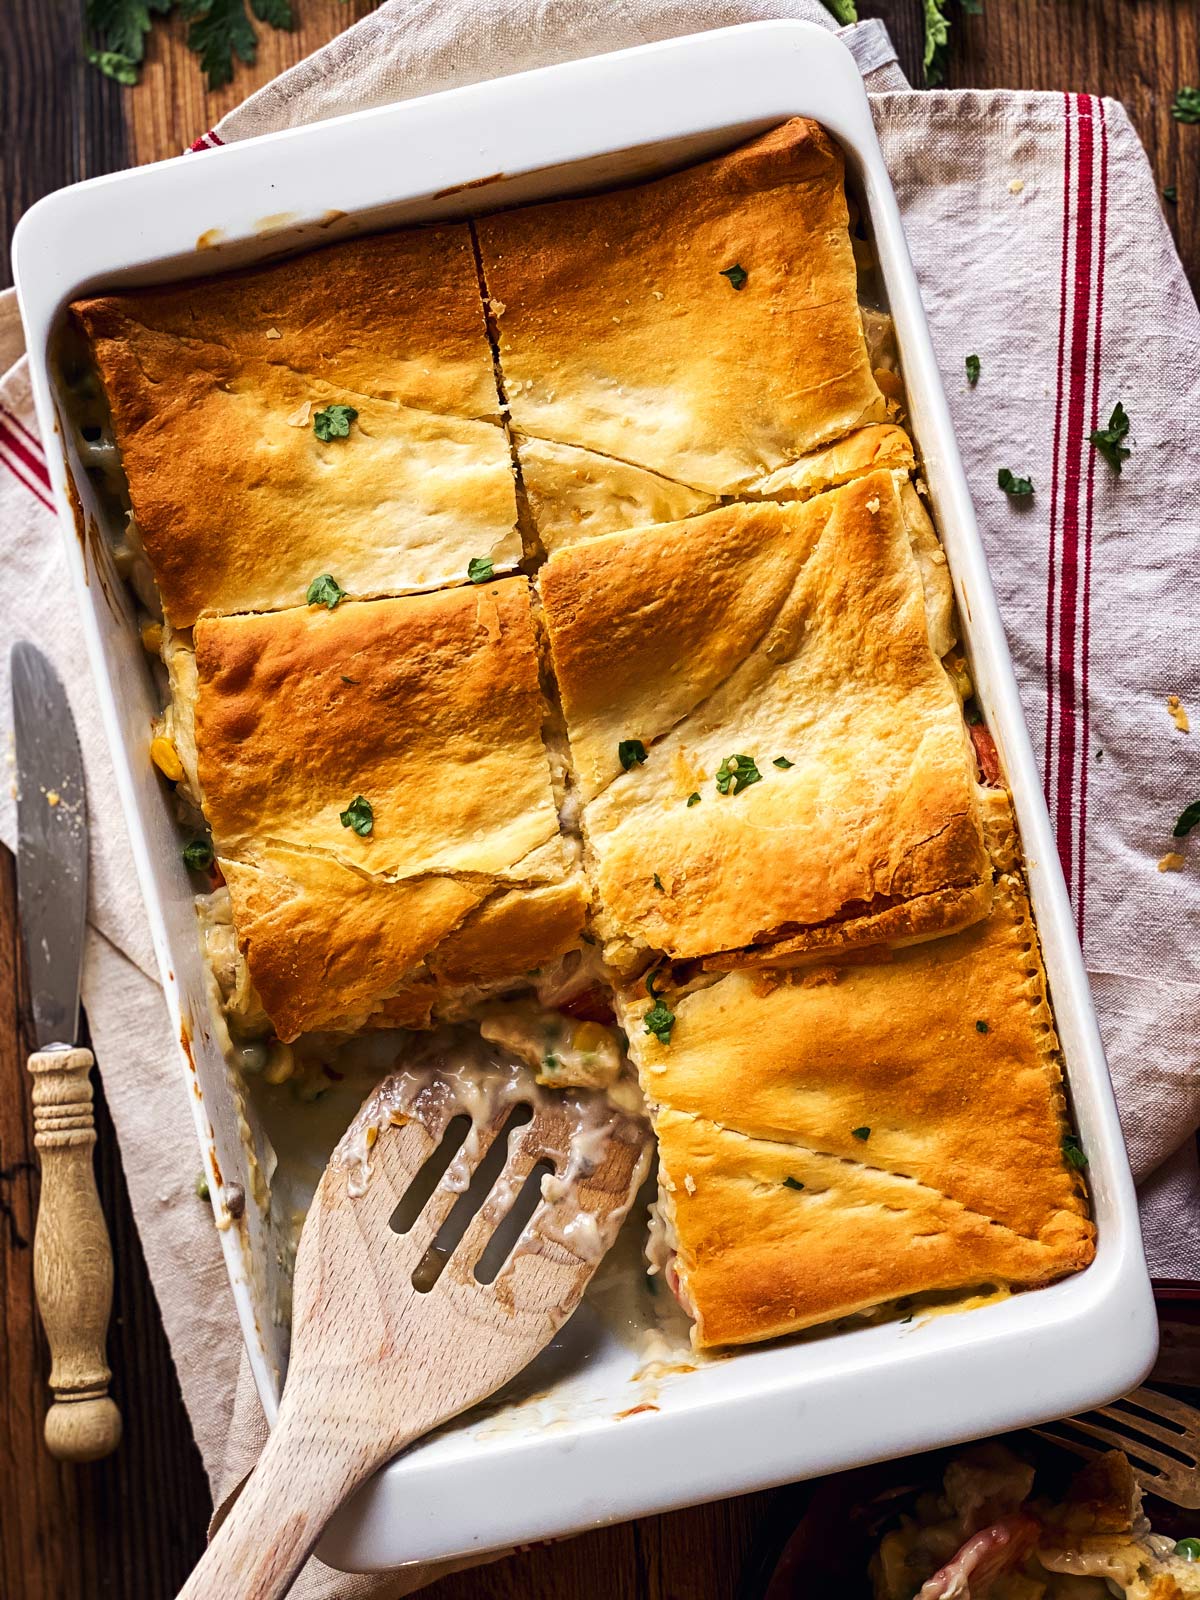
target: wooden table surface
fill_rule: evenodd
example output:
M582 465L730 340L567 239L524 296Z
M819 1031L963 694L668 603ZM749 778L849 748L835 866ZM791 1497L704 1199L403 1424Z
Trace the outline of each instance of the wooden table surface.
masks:
M168 1600L201 1547L209 1501L128 1205L112 1128L99 1095L97 1166L117 1262L117 1286L110 1346L114 1391L126 1419L126 1441L108 1462L73 1470L52 1462L40 1444L47 1356L32 1304L30 1241L35 1213L36 1181L24 1060L30 1042L23 1026L12 861L0 849L0 1595L9 1600ZM371 10L370 0L294 0L300 26L289 35L260 28L259 58L224 91L208 95L177 20L155 28L141 84L123 90L83 64L80 46L82 0L3 0L0 26L0 285L10 282L6 243L18 217L39 195L76 179L175 154L246 94ZM1200 79L1200 7L1188 0L985 0L984 15L954 19L949 86L1064 88L1112 95L1127 103L1161 185L1177 188L1178 205L1167 209L1194 289L1200 284L1200 128L1174 123L1169 108L1177 86ZM760 1494L603 1530L447 1580L427 1593L437 1600L728 1600L777 1496ZM886 19L911 77L918 73L922 0L865 0L859 11Z

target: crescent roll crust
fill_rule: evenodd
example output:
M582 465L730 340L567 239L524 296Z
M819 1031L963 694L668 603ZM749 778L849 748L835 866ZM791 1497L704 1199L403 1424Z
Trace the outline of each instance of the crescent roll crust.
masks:
M732 494L864 423L886 420L886 403L872 372L859 309L841 153L825 132L809 120L795 119L723 156L635 187L481 217L475 226L513 422L519 433L599 452L712 495Z
M1028 900L1019 877L1002 873L989 917L947 938L791 972L736 973L667 1001L676 1018L667 1044L643 1026L649 999L626 1000L627 1025L646 1095L655 1105L664 1181L678 1252L677 1271L696 1319L698 1344L759 1340L911 1294L989 1285L1029 1286L1080 1268L1091 1259L1094 1235L1078 1176L1063 1156L1064 1108L1058 1045Z
M355 595L395 594L465 580L469 559L489 556L496 571L516 564L521 552L510 451L498 417L499 405L469 231L460 227L407 230L332 246L282 263L205 280L80 300L71 309L99 365L142 541L172 624L188 627L200 614L275 609L300 604L311 578L328 570ZM347 437L322 442L311 418L332 403L358 412Z
M608 960L626 970L652 949L683 959L739 951L790 953L947 932L987 913L993 874L983 840L978 785L956 691L930 644L931 612L902 497L890 472L877 472L805 503L732 505L674 524L607 536L555 553L538 583L583 806L583 827ZM754 760L760 778L740 791L717 789L722 765L736 755ZM622 770L621 743L637 740L647 758Z
M569 948L583 922L587 897L572 845L560 835L549 760L542 736L544 715L528 584L516 578L424 595L249 616L201 619L195 631L198 689L195 722L203 805L233 901L235 925L263 1006L283 1037L362 1011L398 988L426 958L456 981L497 979L505 964L514 977ZM364 837L339 819L361 793L373 808L372 830ZM504 938L498 950L487 930ZM479 907L484 921L467 923Z

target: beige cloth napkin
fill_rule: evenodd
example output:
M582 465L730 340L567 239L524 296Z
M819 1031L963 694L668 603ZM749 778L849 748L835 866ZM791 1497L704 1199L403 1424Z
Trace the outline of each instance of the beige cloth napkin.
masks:
M1197 1028L1200 994L1200 846L1193 844L1183 872L1158 873L1176 815L1200 793L1200 659L1192 419L1200 414L1200 320L1163 221L1152 176L1123 108L1106 100L1053 94L908 92L882 27L843 29L873 94L879 134L896 184L983 529L1080 924L1140 1192L1148 1254L1159 1277L1200 1279L1200 1189L1194 1143L1200 1116ZM0 640L32 637L49 650L65 680L84 744L93 828L93 886L84 998L147 1259L194 1429L219 1504L224 1504L261 1449L266 1427L249 1379L209 1210L192 1193L199 1162L175 1046L166 1019L91 680L82 655L33 419L13 297L0 294ZM393 0L226 117L196 148L568 58L763 17L797 16L834 26L818 0L456 0ZM296 1592L307 1600L389 1600L423 1586L435 1573L409 1569L386 1579L349 1579L311 1562ZM1083 439L1120 398L1131 415L1134 453L1118 480ZM1014 508L995 486L1004 465L1034 479L1033 504ZM11 761L7 649L0 655L0 731ZM1166 713L1167 694L1176 692L1198 721L1196 735L1182 733ZM0 785L0 839L12 844L16 827L9 784ZM981 356L979 386L966 385L965 354Z

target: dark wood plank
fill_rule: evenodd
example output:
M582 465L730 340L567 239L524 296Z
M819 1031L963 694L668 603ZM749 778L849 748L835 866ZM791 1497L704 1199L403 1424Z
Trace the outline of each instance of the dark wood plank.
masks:
M83 0L4 0L0 24L0 286L12 283L8 244L19 216L44 194L70 182L122 168L129 162L121 88L84 63L81 50Z

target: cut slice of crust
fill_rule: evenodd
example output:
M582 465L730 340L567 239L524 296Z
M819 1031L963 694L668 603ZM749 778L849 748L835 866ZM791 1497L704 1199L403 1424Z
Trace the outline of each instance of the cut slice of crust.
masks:
M519 433L599 452L715 495L730 495L866 423L887 420L887 403L872 373L859 307L840 151L817 124L796 118L724 156L639 186L482 217L475 225L513 423Z
M197 695L195 725L204 808L232 898L235 928L264 1008L282 1037L372 1011L392 995L391 1016L427 1015L441 983L492 983L552 960L577 941L588 899L573 844L560 835L550 765L541 730L548 711L541 695L528 583L516 578L434 594L251 616L201 619L195 631ZM363 836L339 820L359 795L372 807L371 829Z
M879 949L798 972L736 972L690 992L674 993L666 977L654 986L675 1018L666 1043L647 1032L650 997L627 988L621 1014L659 1136L665 1206L678 1253L677 1269L703 1345L763 1338L913 1294L985 1285L1014 1286L1048 1281L1090 1261L1094 1235L1078 1175L1063 1156L1064 1106L1058 1045L1028 899L1019 877L1002 874L989 917L949 937L899 949Z
M608 960L626 970L653 950L684 959L754 948L795 951L949 931L986 913L992 888L973 761L956 692L931 645L926 595L902 496L891 473L878 472L806 503L731 505L676 524L609 536L559 552L542 570L539 586L583 806L583 826ZM761 779L738 793L717 791L721 763L736 755L753 759ZM621 745L644 747L646 760L622 770Z
M400 594L465 580L471 558L489 558L497 571L515 565L521 553L510 452L498 416L499 405L469 233L465 227L400 232L335 246L302 258L213 279L93 298L73 305L74 320L89 342L104 384L141 539L172 623L185 628L201 614L276 609L301 603L311 578L328 571L351 594ZM347 436L321 441L312 418L333 404L358 412Z

